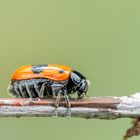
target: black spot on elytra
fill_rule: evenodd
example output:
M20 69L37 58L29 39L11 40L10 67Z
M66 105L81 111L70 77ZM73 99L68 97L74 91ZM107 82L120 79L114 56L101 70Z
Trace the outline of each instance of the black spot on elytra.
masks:
M47 64L45 65L32 65L32 68L31 69L33 73L38 74L44 70L48 65Z
M59 69L59 73L63 73L61 74L65 73L65 71L61 69L60 71Z

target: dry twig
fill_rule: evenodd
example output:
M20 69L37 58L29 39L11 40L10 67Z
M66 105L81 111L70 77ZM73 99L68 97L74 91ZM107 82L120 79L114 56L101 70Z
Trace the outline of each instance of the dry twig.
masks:
M112 96L107 97L93 97L86 99L70 99L71 105L71 117L89 118L108 119L114 119L126 117L133 118L139 118L140 116L140 93L136 93L136 94L129 96L116 97ZM14 117L19 116L17 117L28 116L44 116L48 117L53 115L55 109L54 105L55 99L41 99L35 100L28 98L0 98L0 107L1 105L0 112L0 117ZM65 101L61 98L60 104L57 110L58 110L58 116L65 117L65 114L67 110L67 107L65 107Z
M78 99L80 100L74 99L70 99L71 105L71 117L87 118L108 119L114 119L127 117L132 118L140 118L140 93L136 93L136 94L130 96L114 97L115 96L109 97L93 97L86 99ZM17 117L30 116L43 117L50 117L54 115L54 112L56 108L54 106L55 99L41 99L35 100L27 98L0 98L0 117ZM125 139L132 136L140 134L140 119L137 119L134 124L132 128L128 129L124 138ZM59 107L57 108L57 112L58 116L63 117L65 117L67 112L67 108L65 105L65 100L61 99Z

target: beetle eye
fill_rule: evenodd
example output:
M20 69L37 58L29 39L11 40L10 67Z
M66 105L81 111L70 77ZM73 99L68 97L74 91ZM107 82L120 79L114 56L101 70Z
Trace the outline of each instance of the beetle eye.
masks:
M77 84L79 84L81 82L81 78L76 74L72 72L71 75L72 81Z

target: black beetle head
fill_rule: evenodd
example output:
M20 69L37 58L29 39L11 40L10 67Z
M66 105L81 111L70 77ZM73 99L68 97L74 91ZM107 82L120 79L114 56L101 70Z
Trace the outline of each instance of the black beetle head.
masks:
M89 85L89 81L87 80L86 79L82 74L78 72L73 70L71 73L71 79L73 84L72 89L73 92L77 92L79 98L83 98L84 96L85 95L86 95Z

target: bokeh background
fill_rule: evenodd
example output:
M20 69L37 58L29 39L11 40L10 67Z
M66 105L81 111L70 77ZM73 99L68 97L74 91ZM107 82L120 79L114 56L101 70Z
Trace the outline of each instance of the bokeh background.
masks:
M1 97L9 97L6 91L12 72L17 68L23 65L30 64L41 64L52 63L68 65L84 74L92 82L88 93L91 96L116 96L129 95L138 91L140 91L140 14L139 1L125 0L119 0L115 1L109 0L23 0L25 1L17 0L1 0L0 4L0 77ZM111 121L103 120L97 120L93 119L89 120L84 119L50 118L0 118L0 139L7 140L28 140L30 139L35 140L42 139L58 140L65 139L70 140L74 139L81 140L89 140L93 139L104 140L121 140L122 136L130 125L130 119L120 119ZM140 137L135 137L131 140L138 140Z

